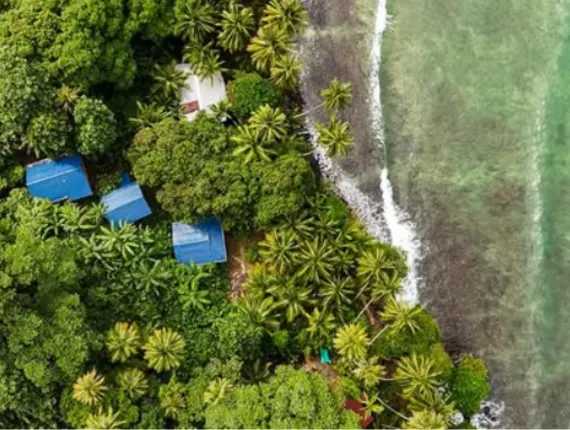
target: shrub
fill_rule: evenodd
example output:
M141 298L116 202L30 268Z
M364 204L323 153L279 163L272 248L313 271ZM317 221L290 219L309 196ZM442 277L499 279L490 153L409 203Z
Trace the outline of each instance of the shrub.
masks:
M454 369L450 383L450 391L452 395L452 399L455 403L458 410L468 417L470 417L479 411L480 403L489 395L490 387L487 378L487 369L483 360L468 355L462 358L456 368Z
M97 195L105 195L118 188L121 181L121 174L118 172L112 172L110 173L105 173L97 177L95 187Z
M232 108L237 117L243 120L247 118L262 105L279 106L282 102L283 96L280 90L272 83L255 73L239 75L229 86L229 96Z
M446 382L450 380L453 370L453 361L447 353L443 344L441 343L436 343L431 346L430 350L430 354L435 363L436 369L440 371L442 380Z
M378 338L375 344L376 351L378 355L384 358L390 359L413 354L411 353L422 354L429 353L432 345L441 341L441 333L438 325L434 318L425 311L422 311L417 318L419 329L414 333L409 330L402 330L396 331L388 330Z

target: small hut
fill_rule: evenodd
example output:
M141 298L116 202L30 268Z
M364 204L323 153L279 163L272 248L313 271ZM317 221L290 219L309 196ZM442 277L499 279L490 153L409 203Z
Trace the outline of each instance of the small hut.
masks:
M174 252L176 259L180 262L186 264L193 262L197 264L226 262L227 256L223 229L221 223L215 218L208 219L191 225L180 223L172 223L172 233Z
M93 195L87 176L84 169L81 157L77 154L69 156L63 156L56 159L46 159L30 164L26 166L26 185L30 194L35 197L44 198L54 202L65 200L75 201Z
M105 216L109 222L113 223L126 222L135 222L151 214L152 212L145 198L139 185L134 182L125 181L123 177L123 182L119 188L102 197L101 200L105 208Z
M210 78L202 79L192 73L190 65L186 64L178 64L177 69L189 74L186 83L186 88L181 89L180 94L180 103L184 114L187 119L192 121L200 110L208 110L209 107L218 103L226 99L226 90L224 81L222 76L219 72L215 74Z

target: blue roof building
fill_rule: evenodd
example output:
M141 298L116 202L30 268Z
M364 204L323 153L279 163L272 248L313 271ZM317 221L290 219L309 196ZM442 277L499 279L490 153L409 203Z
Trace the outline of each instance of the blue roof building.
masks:
M123 181L121 187L102 197L101 200L105 208L105 215L108 221L112 223L127 222L134 222L143 218L151 214L151 209L146 201L139 185L134 182L126 183Z
M30 164L26 168L26 185L30 194L35 197L44 198L55 202L67 199L71 201L78 200L85 197L91 196L93 193L86 174L83 169L83 165L81 157L77 155L66 156L55 159L46 159Z
M214 263L225 262L227 259L225 242L223 229L221 223L213 218L211 218L192 225L180 223L172 223L172 229L174 253L177 260L182 263L188 264L193 261L195 264Z

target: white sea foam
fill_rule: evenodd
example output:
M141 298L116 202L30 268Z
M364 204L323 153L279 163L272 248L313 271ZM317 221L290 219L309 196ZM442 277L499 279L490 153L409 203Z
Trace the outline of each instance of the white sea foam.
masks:
M383 212L391 243L405 251L409 272L404 282L404 287L400 298L412 304L419 303L419 288L421 280L417 269L422 257L422 245L413 223L407 213L397 206L393 196L393 189L389 177L386 161L387 154L382 123L382 113L380 79L381 55L381 47L383 34L388 24L388 18L386 6L386 0L379 0L377 9L374 36L372 48L373 67L370 80L372 111L376 117L375 126L380 142L384 149L384 166L381 173L381 187L383 202Z

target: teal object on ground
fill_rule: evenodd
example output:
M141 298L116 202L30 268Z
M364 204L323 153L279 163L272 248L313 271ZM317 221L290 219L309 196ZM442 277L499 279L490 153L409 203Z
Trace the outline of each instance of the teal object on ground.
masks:
M326 364L330 364L331 362L329 357L329 353L327 349L325 348L321 348L320 353L320 359L321 363Z

